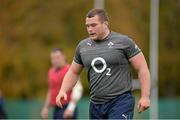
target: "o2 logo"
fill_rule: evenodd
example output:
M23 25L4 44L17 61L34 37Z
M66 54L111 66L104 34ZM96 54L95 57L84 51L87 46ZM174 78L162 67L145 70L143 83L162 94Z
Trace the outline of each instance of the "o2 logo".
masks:
M107 68L107 65L105 60L101 57L96 57L98 58L94 58L91 63L92 68L93 68L96 73L101 73L105 71L106 70L107 71L106 75L110 76L111 74L111 68ZM100 62L104 65L103 66L101 69L97 69L95 65L96 60L97 61L102 61Z

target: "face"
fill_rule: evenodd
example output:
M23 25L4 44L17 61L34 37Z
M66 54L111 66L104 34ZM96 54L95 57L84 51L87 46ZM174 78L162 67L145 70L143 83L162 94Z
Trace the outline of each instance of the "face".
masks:
M52 52L50 56L51 58L51 62L53 66L53 67L58 68L63 66L66 62L64 54L59 51L55 52Z
M88 18L87 16L86 20L86 24L85 22L87 29L87 33L88 31L89 37L93 40L99 40L103 39L106 34L106 32L108 28L108 22L106 21L103 22L99 20L99 18L96 14L94 17Z

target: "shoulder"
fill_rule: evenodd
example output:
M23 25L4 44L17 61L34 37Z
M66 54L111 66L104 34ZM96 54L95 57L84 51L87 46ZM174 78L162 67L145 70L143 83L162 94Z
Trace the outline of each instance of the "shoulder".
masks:
M49 68L48 72L50 72L54 71L54 68L52 67L50 68Z
M54 72L54 68L52 66L48 71L48 75L50 75Z
M119 40L123 41L128 39L130 38L126 35L120 33L114 32L113 31L111 37L113 38L117 38Z
M89 37L87 38L86 38L80 41L78 44L79 47L83 47L87 45L89 45L87 44L91 42L91 41Z
M67 64L65 67L65 69L69 69L70 68L70 64Z
M62 72L64 74L69 70L70 66L69 64L66 65L58 72Z
M120 33L114 32L112 32L111 39L112 40L119 43L120 42L121 43L128 44L132 42L133 40L128 36Z

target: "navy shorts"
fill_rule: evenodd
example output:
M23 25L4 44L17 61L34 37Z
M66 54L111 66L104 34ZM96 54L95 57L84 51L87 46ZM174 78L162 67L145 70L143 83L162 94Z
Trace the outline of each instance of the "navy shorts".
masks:
M64 108L61 108L57 106L54 107L53 119L64 119L63 116L64 113L68 105L69 104L67 104L62 107ZM73 119L77 119L77 108L76 106L73 117L71 118Z
M109 101L103 104L95 104L91 102L90 104L89 111L89 115L90 119L127 119L125 120L129 119L133 119L133 115L134 111L135 100L132 94L130 93L132 92L126 92Z

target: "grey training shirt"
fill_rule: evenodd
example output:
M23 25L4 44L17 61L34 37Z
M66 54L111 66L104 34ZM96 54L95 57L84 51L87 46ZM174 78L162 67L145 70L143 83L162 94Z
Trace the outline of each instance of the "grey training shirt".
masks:
M91 102L95 103L96 104L102 104L127 91L130 91L132 88L131 79L132 81L129 65L129 61L127 60L141 52L140 51L138 47L131 39L124 35L114 32L110 32L110 34L103 40L99 40L94 41L89 38L87 38L81 41L78 45L75 52L74 61L79 64L83 65L88 71L88 76L90 92L90 96Z

